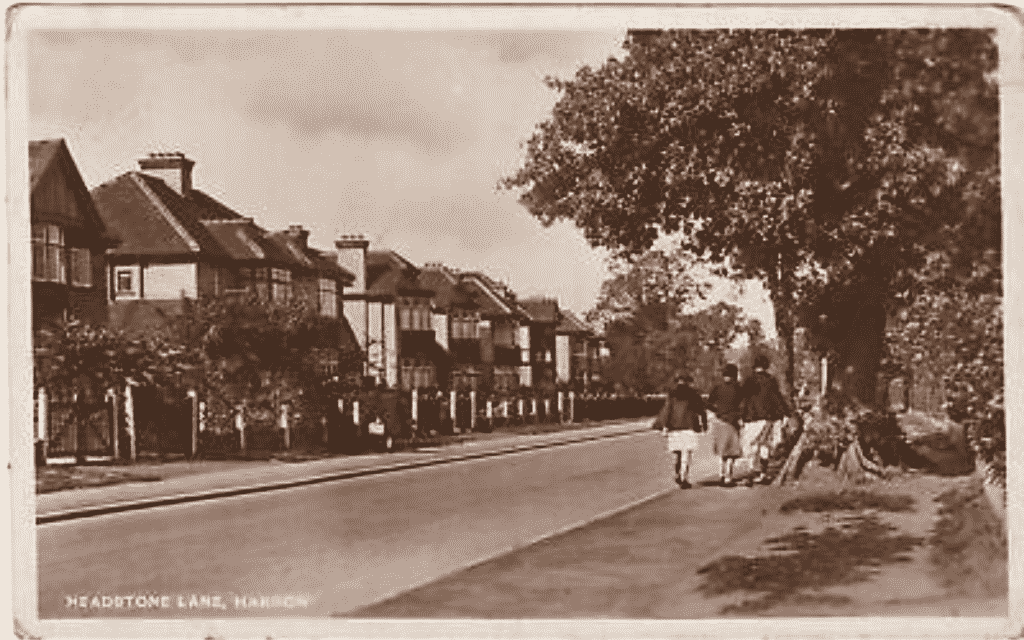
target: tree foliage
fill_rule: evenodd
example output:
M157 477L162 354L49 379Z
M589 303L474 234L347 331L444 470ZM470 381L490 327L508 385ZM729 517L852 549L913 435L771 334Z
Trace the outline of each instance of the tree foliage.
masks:
M527 145L525 165L501 184L520 191L521 202L544 223L573 219L592 243L626 255L640 255L662 234L679 234L682 249L712 261L729 262L737 275L764 280L776 307L776 323L789 355L788 380L792 384L792 335L799 322L822 336L820 346L857 370L861 395L877 369L886 307L913 296L913 275L930 249L945 247L960 268L967 268L981 251L999 247L998 100L994 78L996 51L991 32L979 30L842 30L836 31L690 30L630 32L624 44L627 55L595 69L583 67L571 81L548 80L561 95L550 119L540 124ZM873 335L859 335L854 328L871 325Z

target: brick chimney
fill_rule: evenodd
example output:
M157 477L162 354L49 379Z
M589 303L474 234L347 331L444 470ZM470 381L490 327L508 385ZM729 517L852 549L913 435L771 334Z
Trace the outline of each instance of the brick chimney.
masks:
M291 224L285 234L295 240L303 250L308 248L308 239L310 234L309 230L305 230L301 225L295 224Z
M351 287L346 289L346 293L360 294L365 292L366 284L366 255L369 242L363 235L343 235L334 243L338 251L338 265L355 275L355 279Z
M192 172L195 162L189 159L182 152L170 152L168 153L150 153L148 157L138 160L140 169L147 174L161 179L178 194L184 196L188 195L192 189Z

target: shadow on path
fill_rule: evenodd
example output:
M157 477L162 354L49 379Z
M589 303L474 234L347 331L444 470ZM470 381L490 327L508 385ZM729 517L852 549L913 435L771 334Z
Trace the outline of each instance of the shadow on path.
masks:
M721 614L751 614L764 612L778 605L816 603L832 605L846 604L848 597L823 593L826 588L869 580L883 565L910 561L909 553L923 542L922 538L897 534L898 529L871 514L846 517L816 535L800 527L788 534L767 540L769 553L757 556L726 556L702 567L697 572L705 577L697 590L706 597L743 593L752 595L738 604L729 604L721 609Z

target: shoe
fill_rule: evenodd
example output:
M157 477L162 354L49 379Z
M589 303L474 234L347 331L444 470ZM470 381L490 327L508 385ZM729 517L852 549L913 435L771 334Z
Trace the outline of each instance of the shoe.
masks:
M753 486L753 480L749 478L746 478L742 483L742 487L747 488L752 488Z
M721 486L729 488L735 486L735 482L730 478L726 478L721 481Z
M681 489L689 489L693 486L686 480L682 480L678 482Z
M765 485L769 483L767 476L763 474L759 474L754 480L755 484Z

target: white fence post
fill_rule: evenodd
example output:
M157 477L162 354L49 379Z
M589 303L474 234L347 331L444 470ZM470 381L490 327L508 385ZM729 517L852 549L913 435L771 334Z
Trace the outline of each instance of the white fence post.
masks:
M244 404L236 405L235 423L235 427L239 432L239 437L240 451L245 454L246 448L245 426L244 413Z
M470 430L471 432L476 430L476 412L477 408L476 399L476 392L472 389L470 392Z
M559 390L557 398L557 408L559 416L559 422L564 422L564 392Z
M569 391L569 421L570 423L574 422L574 405L575 395L574 391Z
M418 392L418 388L414 387L411 391L411 429L415 432L418 428L418 417L419 413L418 400L419 393Z
M353 423L358 431L360 424L360 409L358 400L353 400L352 406L353 412Z
M137 456L136 427L135 421L134 402L133 386L129 381L125 388L125 422L126 430L129 436L129 449L130 460L134 462Z
M110 404L112 448L112 454L115 461L120 457L119 444L119 418L118 411L117 394L114 388L109 388L105 394L105 398Z
M190 399L191 411L191 457L195 457L198 451L200 423L200 404L198 401L198 396L195 390L188 390L186 396Z
M48 456L48 415L49 403L48 394L45 387L39 387L37 394L37 400L38 406L37 413L38 417L37 430L37 436L42 443L42 456L44 463Z
M452 428L454 433L460 433L457 422L457 392L453 390L450 393L450 403L449 410L450 418L452 421Z
M283 432L283 443L286 450L290 449L290 426L288 404L283 402L280 406L279 419L281 428Z
M545 416L545 420L550 421L550 398L545 398L544 401Z

